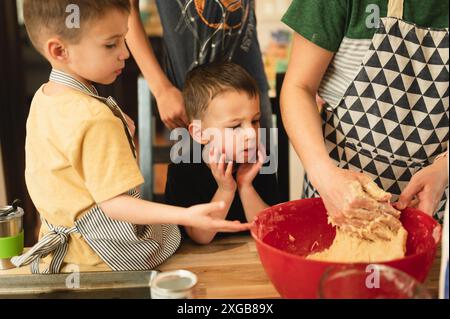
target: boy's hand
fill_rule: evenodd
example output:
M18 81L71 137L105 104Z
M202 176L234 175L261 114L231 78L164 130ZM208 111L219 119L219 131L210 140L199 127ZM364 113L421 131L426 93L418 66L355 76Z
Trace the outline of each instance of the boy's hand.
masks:
M431 215L437 211L438 207L447 186L448 186L447 161L443 160L439 160L433 164L422 169L416 173L402 193L399 200L395 205L397 209L402 210L408 207L412 207L417 206L418 209L430 215ZM415 200L417 204L413 204Z
M127 115L124 112L123 114L127 123L127 125L130 131L132 137L134 137L136 128L135 125L134 121Z
M210 168L213 175L218 185L219 189L224 191L235 192L237 187L236 183L232 175L233 163L232 161L225 165L226 154L220 154L220 158L217 148L212 147L209 154L209 158Z
M265 156L261 149L258 152L258 159L256 163L245 163L240 165L237 172L237 185L239 189L242 188L252 186L253 181L258 174L263 165L265 160Z
M250 223L243 224L238 221L228 221L221 219L212 217L211 215L219 210L223 210L225 206L224 202L215 202L207 204L197 205L187 208L187 216L186 220L183 225L202 229L215 232L239 232L248 230L252 227Z

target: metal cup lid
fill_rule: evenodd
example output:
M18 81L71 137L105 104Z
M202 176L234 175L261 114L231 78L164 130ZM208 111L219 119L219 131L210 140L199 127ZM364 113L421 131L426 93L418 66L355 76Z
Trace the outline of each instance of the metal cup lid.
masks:
M0 207L0 220L4 220L17 217L21 217L23 214L23 210L18 206L22 203L19 199L15 199L17 200L14 200L11 206L8 206Z
M189 290L193 288L197 284L198 280L197 276L193 273L189 271L185 270L177 270L175 271L161 272L151 281L151 285L152 289L156 289L162 291L169 292L179 292Z
M14 209L13 208L15 207L11 206L0 206L0 221L5 221L11 219L22 217L24 214L24 212L22 208L18 207Z

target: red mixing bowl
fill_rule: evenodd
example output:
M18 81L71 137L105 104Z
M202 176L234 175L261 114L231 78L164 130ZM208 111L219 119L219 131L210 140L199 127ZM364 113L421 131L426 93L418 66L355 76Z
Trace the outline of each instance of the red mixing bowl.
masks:
M336 234L336 229L327 223L327 212L321 199L315 198L288 202L268 208L259 215L251 231L264 269L277 290L283 298L317 298L320 279L328 267L350 265L346 263L335 263L309 260L305 258L309 254L321 251L329 247L332 243ZM408 208L402 212L401 221L408 233L406 257L399 259L380 263L400 270L410 275L419 281L424 282L434 261L437 247L441 237L441 226L431 217L415 209Z

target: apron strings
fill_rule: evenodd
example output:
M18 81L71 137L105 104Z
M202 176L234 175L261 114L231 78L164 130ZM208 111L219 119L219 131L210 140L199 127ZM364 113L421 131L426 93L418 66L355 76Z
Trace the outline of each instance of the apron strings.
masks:
M104 100L115 116L119 118L123 122L126 132L127 137L134 157L137 158L137 154L136 147L134 140L124 114L119 106L113 97L110 96Z
M53 226L44 220L50 230L46 235L27 252L19 256L14 257L10 260L17 268L32 263L31 270L33 274L40 274L39 265L40 259L48 255L53 252L54 254L49 266L43 273L48 274L52 274L59 273L68 249L69 234L77 232L77 227L68 228L60 226Z
M98 95L98 91L96 90L95 86L92 85L88 86L69 75L64 72L54 69L52 69L49 79L49 80L53 82L62 84L79 91L84 92L95 95Z
M405 0L389 0L388 7L388 12L387 17L392 17L400 19L403 19L404 1Z
M137 158L136 146L134 142L133 137L129 128L124 114L115 100L111 96L106 98L99 96L95 86L91 85L90 87L86 86L86 85L65 72L54 69L52 69L50 76L50 81L61 84L84 93L97 99L100 100L107 105L114 115L122 121L125 128L125 132L131 148L134 157Z

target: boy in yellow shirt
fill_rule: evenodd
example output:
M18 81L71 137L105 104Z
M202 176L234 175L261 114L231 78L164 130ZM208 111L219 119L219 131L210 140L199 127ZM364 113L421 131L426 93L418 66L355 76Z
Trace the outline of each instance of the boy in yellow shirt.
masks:
M41 216L43 222L38 243L24 255L13 258L12 262L17 266L31 264L32 273L57 273L64 270L64 266L70 264L79 265L81 270L108 269L119 271L152 269L160 264L175 252L180 242L180 234L177 225L194 226L200 229L231 232L246 230L250 225L225 221L212 217L224 208L223 202L182 208L153 203L141 200L136 188L144 182L138 167L133 140L133 123L120 109L111 97L106 99L99 96L92 83L112 84L121 72L129 55L125 42L129 12L129 0L24 0L25 23L31 40L39 52L49 61L53 68L49 82L40 87L33 100L27 122L26 159L26 183L31 197Z

